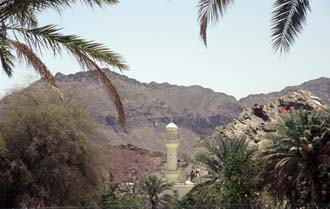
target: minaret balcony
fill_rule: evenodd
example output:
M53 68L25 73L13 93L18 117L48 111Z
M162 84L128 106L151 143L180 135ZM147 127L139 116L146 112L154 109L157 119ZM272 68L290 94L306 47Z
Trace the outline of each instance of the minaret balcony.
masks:
M177 148L179 146L180 142L177 140L174 140L170 141L165 141L164 145L166 146L164 147L171 148Z

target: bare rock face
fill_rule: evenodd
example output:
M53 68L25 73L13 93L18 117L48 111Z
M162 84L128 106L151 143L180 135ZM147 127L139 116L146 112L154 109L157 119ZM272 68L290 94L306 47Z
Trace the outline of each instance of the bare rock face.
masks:
M250 108L246 108L240 115L240 116L231 123L224 126L218 127L213 135L214 136L218 135L231 137L236 136L241 136L245 135L250 140L256 143L260 142L263 138L266 133L270 133L275 131L272 126L272 123L276 121L281 117L292 111L300 109L311 110L320 108L324 108L322 101L318 97L312 96L310 92L300 90L296 92L292 92L287 95L283 96L276 100L272 103L265 105L256 104Z
M152 152L135 146L130 144L125 145L107 145L103 146L100 155L100 161L102 164L102 175L105 181L108 181L111 177L113 181L119 183L123 183L135 182L144 179L145 177L154 173L159 174L162 168L166 162L166 155L162 153L158 152Z

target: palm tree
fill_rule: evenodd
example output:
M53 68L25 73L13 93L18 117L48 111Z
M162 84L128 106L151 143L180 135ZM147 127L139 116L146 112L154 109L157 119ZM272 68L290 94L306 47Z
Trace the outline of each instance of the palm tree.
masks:
M10 78L13 74L16 61L24 61L35 69L40 76L47 81L54 90L58 91L58 86L54 77L49 69L46 65L35 52L39 52L43 49L51 50L56 55L61 55L63 49L73 56L83 68L93 71L99 80L103 83L106 90L113 100L116 106L121 126L125 125L125 116L123 107L120 96L109 76L104 70L100 68L99 64L103 64L112 66L122 70L128 69L128 67L120 55L117 54L102 44L92 41L85 40L75 35L66 35L62 34L57 26L51 25L38 26L38 22L37 13L47 9L53 9L61 12L65 7L70 7L78 1L75 0L2 0L0 3L0 60L2 68ZM120 2L117 0L80 0L84 3L91 7L97 6L102 7L106 5L111 5Z
M275 51L279 51L281 53L288 53L290 49L290 46L294 43L295 39L302 30L304 25L306 21L307 13L311 10L309 0L275 0L273 8L272 27L271 25L273 47ZM229 6L233 4L235 0L199 0L198 9L199 7L198 15L199 15L198 19L200 24L200 34L203 41L206 46L207 42L207 33L206 35L207 28L210 23L217 23L220 16L224 16L225 13Z
M245 159L251 159L255 153L256 150L248 145L248 142L245 137L231 138L224 137L218 136L213 139L209 141L205 141L203 144L205 151L200 153L196 155L195 160L206 168L207 168L210 173L213 177L214 182L215 181L222 177L226 160L234 153L242 152L245 156Z
M256 183L255 183L258 170L254 158L256 151L254 147L250 146L245 137L223 138L225 137L218 136L211 140L204 143L204 151L198 154L195 159L199 163L207 169L211 175L211 179L197 186L193 191L203 191L207 187L206 191L210 193L216 189L216 195L208 195L214 199L208 200L202 200L200 204L210 204L210 201L215 205L220 203L215 201L220 201L229 208L236 208L242 206L245 208L253 207L254 201L256 197Z
M261 175L265 183L281 203L285 198L289 200L292 206L296 205L300 206L309 204L314 208L320 207L320 205L329 205L330 201L330 117L329 111L318 111L314 112L308 111L299 111L286 118L278 124L278 132L270 138L274 141L260 154L265 163L265 167Z
M149 176L148 178L141 182L140 186L141 190L147 194L151 205L151 209L156 209L158 208L161 201L158 195L164 191L172 188L173 184L167 182L161 179L156 176Z

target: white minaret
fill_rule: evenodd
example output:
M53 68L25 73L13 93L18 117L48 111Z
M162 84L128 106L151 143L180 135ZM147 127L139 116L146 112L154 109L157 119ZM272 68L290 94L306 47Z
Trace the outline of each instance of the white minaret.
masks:
M179 178L180 172L177 165L177 149L179 145L178 134L178 129L176 125L172 122L166 126L167 132L167 138L165 142L165 146L167 150L167 166L165 172L166 178L168 182L177 183Z

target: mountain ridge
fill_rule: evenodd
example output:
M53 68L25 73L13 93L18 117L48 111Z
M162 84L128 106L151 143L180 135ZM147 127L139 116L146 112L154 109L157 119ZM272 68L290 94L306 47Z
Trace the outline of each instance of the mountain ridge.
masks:
M330 78L326 77L321 77L319 78L306 81L298 85L288 86L282 89L282 90L266 93L255 94L251 94L238 100L238 101L242 107L243 108L251 107L256 103L253 101L257 101L258 104L266 104L272 102L273 100L285 95L291 92L294 92L299 90L303 90L311 92L314 95L320 97L320 98L324 103L329 104L330 104Z
M267 94L250 95L239 100L232 96L196 85L188 86L183 86L172 84L165 82L159 84L155 82L143 83L137 80L118 73L106 70L121 95L127 119L126 127L124 129L119 126L116 109L111 99L93 73L89 71L66 75L58 72L55 76L59 86L66 94L73 104L84 107L88 113L97 119L97 124L101 136L97 139L97 143L114 145L129 144L152 151L161 152L165 152L164 141L166 138L166 131L165 127L170 121L171 116L179 128L181 146L179 148L179 153L186 153L190 151L201 138L209 136L215 128L225 125L233 121L246 107L252 107L255 103L262 104L267 104L290 91L295 91L299 89L310 91L315 95L320 97L326 103L330 104L330 78L321 78L306 82L301 85L288 87L278 92L274 92ZM37 86L41 88L51 90L46 81L40 80L31 85Z
M124 130L118 125L116 110L111 100L100 84L95 78L92 72L79 72L75 74L65 75L61 73L56 73L56 79L61 89L68 91L71 96L74 103L82 104L87 107L89 113L95 116L98 120L99 127L101 130L101 136L99 141L102 143L125 144L130 144L153 151L166 151L163 144L166 137L166 124L170 122L171 116L180 128L181 145L178 152L189 151L200 138L200 137L209 135L215 127L228 123L241 112L241 108L234 97L196 85L186 87L167 83L163 83L159 84L155 82L143 83L123 75L107 70L107 72L117 88L122 98L126 114L127 122ZM44 88L49 88L45 81L40 81L34 84Z

